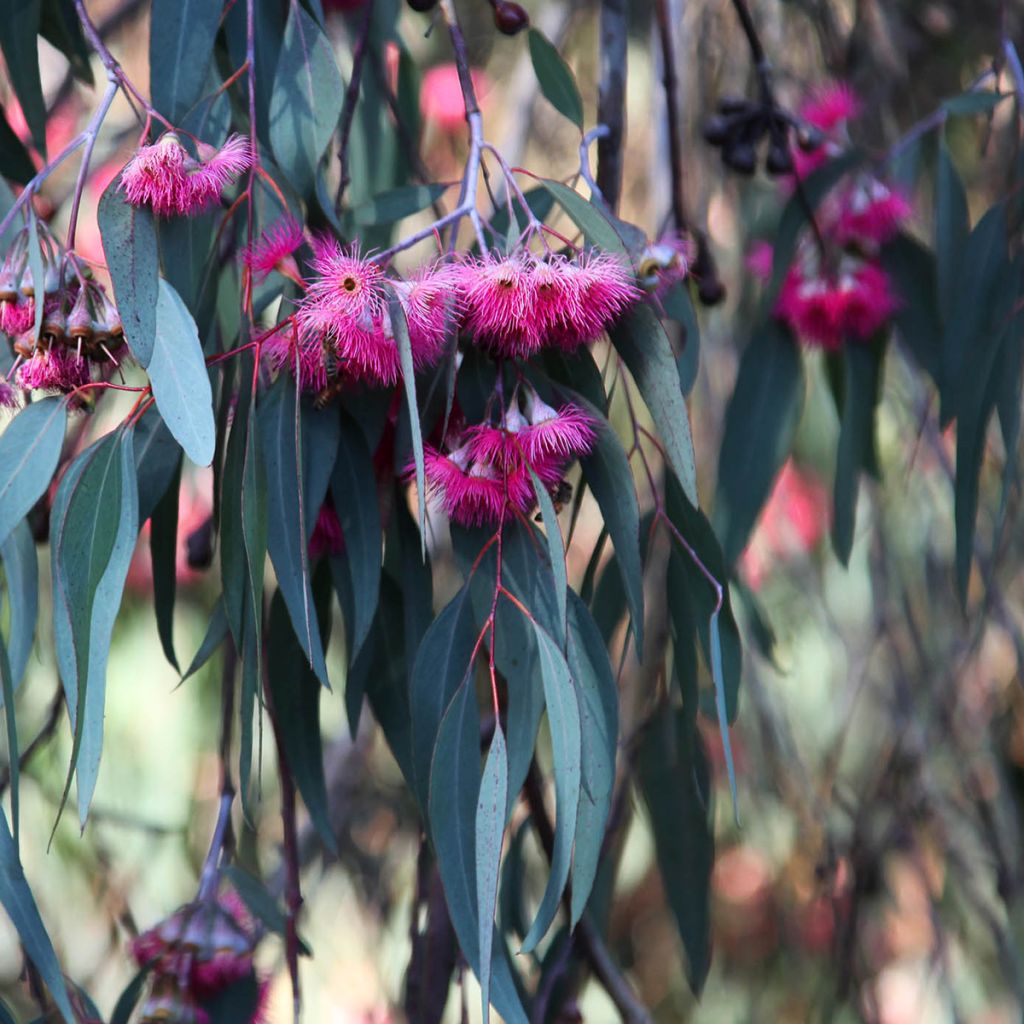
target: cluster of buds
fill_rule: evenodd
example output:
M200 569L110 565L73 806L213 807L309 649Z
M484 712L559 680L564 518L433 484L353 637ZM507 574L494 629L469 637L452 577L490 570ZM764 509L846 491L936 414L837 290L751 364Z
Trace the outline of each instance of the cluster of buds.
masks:
M792 173L794 166L794 159L790 147L790 131L794 132L799 150L811 151L821 144L821 135L813 125L797 119L772 101L753 101L740 97L721 97L718 106L718 113L709 118L704 125L704 138L710 145L720 148L723 164L739 173L749 175L754 173L758 162L757 149L764 136L768 138L765 166L766 173L774 176Z
M252 165L252 157L248 141L239 135L232 136L218 149L199 141L195 142L196 158L188 151L176 133L168 131L153 144L141 147L123 169L120 187L130 205L150 207L159 216L192 215L201 212L218 202L224 189Z
M817 236L806 231L798 242L796 256L783 282L774 314L789 325L806 343L837 351L850 339L864 341L875 335L891 318L900 303L879 260L880 247L896 235L913 210L907 197L869 171L858 171L846 177L829 194L816 211ZM842 152L848 142L846 126L859 110L858 99L846 86L835 86L823 91L803 107L802 116L817 132L818 145L799 156L793 171L799 180ZM764 244L753 252L749 263L754 272L765 277L771 274L771 248Z
M559 505L572 493L563 477L569 461L589 453L596 437L596 422L582 410L569 402L557 410L543 402L529 384L518 387L508 405L501 408L496 418L449 433L443 451L425 445L425 474L429 497L455 523L467 526L501 523L507 516L527 514L536 502L531 470Z
M27 228L16 237L0 269L0 329L12 339L16 360L8 378L0 378L0 404L10 406L18 404L16 387L68 393L90 382L93 366L118 365L117 353L125 344L121 318L102 285L92 279L89 268L72 253L62 252L47 232L42 237L43 282L36 283L29 262ZM41 326L36 334L36 302L42 302Z
M526 359L551 346L567 352L594 341L643 294L629 268L612 256L585 251L571 258L557 254L538 256L524 249L507 256L494 255L428 264L402 280L388 275L381 264L331 240L317 239L313 241L312 275L293 319L262 345L272 370L289 369L307 392L330 393L338 381L358 381L374 386L393 386L401 376L401 361L392 318L399 309L407 327L413 363L417 370L437 364L452 329L462 329L481 347L501 358ZM281 265L302 242L301 232L280 228L255 244L251 266L263 269ZM652 258L649 274L677 279L687 271L685 247L668 250L668 242Z
M257 978L253 964L253 953L259 936L258 929L238 897L231 890L215 898L198 900L179 909L153 928L132 940L131 952L139 966L150 966L152 981L150 990L141 1008L140 1023L208 1024L210 1016L206 1007L229 987L248 982L254 990L254 1005L249 1016L238 1024L261 1024L265 1019L268 983Z

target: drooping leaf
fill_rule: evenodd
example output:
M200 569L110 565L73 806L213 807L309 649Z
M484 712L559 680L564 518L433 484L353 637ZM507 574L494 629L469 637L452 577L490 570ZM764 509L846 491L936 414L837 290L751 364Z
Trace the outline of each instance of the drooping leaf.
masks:
M478 633L474 619L470 588L464 585L431 624L419 646L411 674L409 694L412 729L414 788L423 808L427 809L430 787L430 769L441 721L447 706L456 691L472 673L472 656Z
M505 823L505 813L508 796L508 764L505 738L500 723L496 721L494 733L482 775L476 814L476 841L475 845L477 894L479 914L480 979L483 1018L488 1022L490 1007L490 979L499 870Z
M255 78L256 119L258 136L265 147L270 141L269 121L271 105L276 85L276 71L284 38L289 5L256 3L253 11L254 15L253 36L255 63L259 71ZM240 67L247 60L248 22L246 5L235 3L229 6L223 24L232 67Z
M78 80L88 85L94 85L94 79L89 62L90 52L75 10L73 0L42 0L39 32L49 43L62 52L69 62L72 72Z
M322 687L318 678L309 668L304 651L295 634L294 623L280 588L271 601L267 646L268 658L267 680L271 696L275 727L292 775L317 830L329 850L336 851L336 843L330 822L324 773L320 723L320 698Z
M11 672L11 686L16 690L24 675L34 640L38 610L38 568L35 543L27 522L22 520L0 546L0 559L3 565L6 598L9 606L10 621L7 649Z
M68 487L64 517L52 541L56 585L55 605L63 601L68 621L73 656L61 664L74 671L73 680L65 679L65 686L71 684L77 695L71 763L64 797L70 785L72 773L77 774L79 819L84 827L97 779L102 748L106 668L113 628L138 534L138 510L132 430L129 426L110 433L94 445L87 453L80 470L69 482L67 474L61 488Z
M0 543L6 540L18 522L26 516L46 489L58 465L67 423L67 405L61 398L49 397L24 407L10 422L0 437Z
M357 227L363 227L392 224L424 209L439 199L449 187L443 184L403 186L380 193L351 211L352 223Z
M129 1024L132 1015L141 998L153 967L148 965L141 968L122 992L118 999L110 1019L110 1024Z
M157 621L158 633L164 655L176 671L180 672L173 641L173 618L176 596L177 570L177 554L180 470L180 459L177 473L152 513L149 539L152 571L154 607Z
M257 1016L261 1002L261 984L254 971L250 971L239 979L217 990L215 994L204 1002L204 1008L209 1024L235 1024L242 1021L250 1021Z
M312 191L317 168L337 125L343 104L344 88L334 57L332 48L322 29L299 5L293 4L290 9L278 60L270 104L269 125L270 140L277 162L294 186L306 196Z
M733 565L745 546L775 479L790 451L803 406L805 389L802 358L794 339L787 329L773 320L756 332L742 355L735 385L725 415L725 426L719 458L714 520L727 565Z
M142 524L153 515L154 511L175 478L181 461L181 450L155 408L151 408L137 423L134 432L134 457L138 486L139 519Z
M582 745L579 702L575 686L566 660L551 637L538 625L535 629L547 712L552 742L556 796L555 835L548 882L535 918L522 945L523 952L531 952L547 931L554 917L569 875L581 790Z
M543 96L561 113L583 131L583 102L574 76L568 65L548 39L538 29L530 27L528 36L530 56Z
M197 653L182 676L183 681L197 672L210 658L225 640L229 633L227 617L225 612L223 599L219 599L216 603L210 617L209 625Z
M248 872L235 865L229 865L223 870L232 887L242 899L250 913L270 931L282 937L286 936L287 926L287 916L263 883ZM311 950L300 937L299 950L303 956L312 956Z
M479 715L475 693L467 684L456 691L441 722L430 772L429 816L430 830L451 919L463 953L475 973L480 977L479 918L476 887L475 826L477 803L480 787ZM490 982L491 1002L508 1024L528 1024L517 989L504 945L500 940L493 947Z
M689 417L669 341L663 325L648 304L638 304L612 327L609 333L616 349L633 376L657 427L672 469L682 485L692 505L699 507L696 485L696 471Z
M106 259L113 286L114 296L124 329L125 338L135 358L144 368L149 366L153 353L157 327L157 310L159 295L159 252L154 218L151 209L129 204L120 191L121 178L119 174L107 188L99 202L97 216ZM172 1L164 0L162 7L178 6Z
M565 560L565 548L556 513L550 495L534 471L530 468L530 475L544 523L550 562L554 576L555 594L558 610L557 624L559 631L556 638L564 648L566 630L566 613L568 582Z
M223 6L222 0L153 0L150 30L150 91L153 105L173 123L178 124L203 93Z
M603 250L623 255L628 255L628 248L618 226L612 223L608 216L593 203L587 200L573 189L560 182L548 179L542 179L542 184L554 197L581 231L589 242Z
M964 261L966 244L970 226L965 189L953 162L944 138L940 136L936 162L935 181L935 254L939 307L943 323L949 322L960 279L960 269Z
M707 977L711 958L710 933L710 912L711 872L714 862L710 771L700 734L685 708L656 715L643 735L638 762L638 776L651 821L658 863L670 906L675 917L686 955L687 980L695 994L700 995Z
M323 685L330 687L313 600L307 542L304 485L302 477L302 456L301 419L295 384L289 374L281 374L268 392L259 409L261 448L267 483L268 550L278 578L281 593L290 615L307 664L311 666Z
M396 343L400 355L402 376L410 424L414 462L422 551L425 558L426 546L425 513L426 509L424 457L422 436L415 384L415 376L409 332L404 309L396 295L389 303L389 313Z
M580 460L583 475L600 507L604 523L611 537L629 608L638 655L642 657L644 637L643 565L640 554L640 517L635 485L628 458L617 435L609 423L592 408L588 412L598 421L597 435L592 451Z
M0 808L0 902L15 928L22 946L49 990L65 1024L76 1024L77 1018L71 1006L61 968L25 877L6 817Z
M382 537L372 458L363 435L355 424L343 413L340 418L340 437L331 485L331 492L342 529L345 543L345 565L353 594L358 594L358 600L353 602L352 616L347 625L352 635L348 638L350 663L357 656L365 640L376 611L380 586Z
M682 350L676 362L679 375L681 389L684 395L689 395L696 380L699 368L700 342L699 326L689 290L681 283L676 283L659 299L667 317L679 324L682 330Z
M968 116L983 113L991 113L1000 102L1013 93L1002 93L979 90L972 90L945 100L942 105L947 114L955 116Z
M40 28L41 0L7 0L0 22L0 44L7 67L7 72L30 130L33 142L39 153L46 157L46 106L41 83L37 36Z
M18 737L14 696L14 680L6 646L0 635L0 693L2 693L9 766L11 814L15 847L20 850L20 751Z
M895 293L899 296L900 303L894 315L894 321L900 336L920 366L930 375L937 385L941 385L941 366L943 342L943 324L938 297L937 275L935 255L908 234L901 234L882 249L881 256L883 267L892 280Z
M148 366L148 372L157 406L168 428L191 460L199 466L209 466L213 458L216 432L212 404L212 393L196 324L177 292L166 280L160 279L156 309L156 327L152 357Z
M300 434L301 438L304 530L307 541L312 535L322 507L327 496L335 465L340 437L340 420L337 409L332 407L318 408L314 402L303 399L300 403Z
M570 591L567 646L569 671L577 693L580 711L582 783L574 840L572 870L571 926L575 927L586 907L598 870L615 781L615 763L618 735L618 691L603 638L582 600Z
M847 565L853 542L856 507L860 475L874 464L875 409L879 398L880 376L884 346L880 340L869 344L847 344L843 356L844 380L839 442L836 461L832 535L834 551L843 565Z
M23 185L30 181L36 172L30 156L24 145L11 127L5 114L0 110L0 174L14 182Z

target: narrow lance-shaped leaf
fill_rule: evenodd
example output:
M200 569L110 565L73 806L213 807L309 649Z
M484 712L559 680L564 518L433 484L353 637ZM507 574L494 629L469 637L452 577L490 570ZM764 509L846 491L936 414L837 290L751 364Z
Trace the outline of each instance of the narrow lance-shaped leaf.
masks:
M0 20L0 41L10 81L13 86L37 150L46 157L46 106L41 83L37 36L40 28L41 0L8 0Z
M0 635L0 689L2 693L7 742L7 750L9 766L11 811L15 848L20 851L20 763L20 758L14 697L14 681L7 649Z
M565 560L565 549L555 509L547 490L534 471L530 469L531 478L544 523L550 561L555 583L555 597L558 608L559 643L564 647L566 631L566 611L568 583Z
M35 543L27 521L22 520L0 546L0 560L2 560L9 608L9 634L7 643L12 687L16 690L24 675L34 640L38 610L38 566Z
M477 898L479 910L480 975L483 1020L489 1021L491 966L498 881L508 790L508 762L505 738L500 723L496 722L494 733L482 776L476 815L476 864Z
M292 3L279 55L270 104L269 130L272 147L278 163L301 193L309 194L312 190L319 161L336 128L343 103L344 87L335 62L332 48L322 29L297 3Z
M531 60L543 95L557 110L582 130L583 126L583 102L574 76L568 65L548 39L537 28L529 28L529 48Z
M157 309L159 285L159 253L154 218L151 209L128 204L120 190L120 174L107 188L99 202L97 216L108 268L110 273L118 312L121 318L126 340L134 356L145 369L152 359L157 326Z
M581 787L582 744L579 706L575 687L566 661L551 637L540 626L535 626L545 698L552 743L556 797L555 835L548 882L535 918L523 943L522 952L532 952L547 931L556 912L569 875Z
M402 375L410 421L415 470L422 554L425 558L426 551L425 510L425 482L424 457L422 436L415 384L415 376L409 332L404 310L396 295L389 303L389 311L392 328L400 356Z
M637 304L610 331L612 342L633 376L657 426L669 462L691 503L698 508L695 461L689 418L669 340L663 326L652 308L646 304Z
M191 460L200 467L210 465L214 453L216 432L212 404L212 391L196 324L179 295L167 281L160 279L156 311L156 329L153 352L148 368L149 377L157 407L169 429Z
M16 930L22 946L49 990L65 1024L76 1024L78 1019L71 1006L61 968L25 877L6 817L0 808L0 901Z
M150 33L150 89L153 105L176 125L199 99L203 91L223 7L223 0L153 0Z
M732 565L745 547L751 531L771 491L772 484L790 451L803 406L805 385L801 355L793 338L783 326L771 321L758 330L743 353L733 393L726 411L724 433L719 457L718 484L714 509L716 530L721 540L726 563Z
M279 582L282 594L306 660L324 686L329 686L326 665L313 600L307 542L302 457L301 418L295 385L290 375L281 374L259 407L259 423L267 486L267 545Z
M18 413L0 436L0 544L5 541L17 523L25 517L48 486L59 461L67 423L67 405L61 398L49 397L27 406Z

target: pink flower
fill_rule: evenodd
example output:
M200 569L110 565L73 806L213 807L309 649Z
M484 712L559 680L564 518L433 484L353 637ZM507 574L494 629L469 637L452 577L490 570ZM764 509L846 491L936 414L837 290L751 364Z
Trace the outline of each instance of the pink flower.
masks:
M460 306L457 288L457 272L451 264L436 264L418 270L405 281L393 281L392 286L401 301L406 317L414 360L419 365L432 365L441 357L449 330L457 321Z
M91 378L89 362L79 354L60 345L54 345L47 349L37 350L18 367L17 381L20 386L28 390L57 391L67 393L89 382Z
M16 409L20 404L20 395L19 390L8 381L6 377L0 376L0 408L7 409Z
M892 239L912 214L912 207L908 197L871 175L863 175L856 180L852 187L840 195L834 228L836 239L841 244L857 244L872 249Z
M297 277L297 270L294 261L289 258L303 244L304 238L302 224L292 216L286 215L277 221L249 247L245 251L243 258L245 264L252 272L257 281L262 281L274 270L280 268L291 272L290 276Z
M451 521L468 527L501 522L510 511L526 512L532 505L534 498L530 477L521 469L501 472L492 464L474 461L468 446L464 445L445 455L430 446L425 446L425 474L429 497L440 503Z
M467 260L460 265L458 275L461 286L467 327L479 344L492 350L499 355L510 358L527 358L539 350L543 343L542 314L538 315L537 284L533 272L534 259L528 254L520 253L506 258L488 254L479 260Z
M630 272L619 259L611 254L590 252L582 254L569 266L579 303L579 315L566 331L552 338L562 349L570 350L597 340L642 294Z
M801 115L805 121L824 132L831 133L859 115L861 107L860 101L853 89L845 83L832 83L821 88L802 106Z
M319 512L309 544L309 556L312 562L325 555L331 557L341 554L345 547L343 531L332 498L328 495Z
M527 392L527 405L526 414L529 425L522 433L522 446L527 460L533 465L559 460L563 463L573 458L589 454L596 439L596 421L576 405L568 403L556 410L543 402L532 389Z
M880 266L851 255L843 256L837 271L830 275L797 263L790 270L783 284L775 311L777 316L786 321L806 343L837 351L849 337L865 341L887 322L898 307L888 276Z
M0 301L0 330L11 336L22 334L32 329L34 325L35 309L33 299L19 298L13 301Z
M307 392L318 392L327 387L330 377L326 347L333 353L333 345L325 341L324 337L311 334L300 335L296 330L285 327L263 342L262 353L275 373L284 370L294 375L298 374L300 388Z
M141 147L123 169L120 188L124 191L127 201L136 206L148 205L160 216L189 215L201 212L219 200L222 190L251 165L252 157L247 140L237 135L229 138L219 150L202 143L198 144L200 160L192 158L174 132L167 132L152 145Z
M331 349L341 371L353 379L384 386L394 385L401 375L400 356L390 316L389 301L394 294L401 303L407 319L414 366L418 369L436 362L443 346L445 325L444 298L450 271L425 270L408 282L389 281L378 264L360 257L357 251L345 251L334 241L319 241L314 248L314 268L316 275L299 307L296 317L302 332L304 345L317 341Z

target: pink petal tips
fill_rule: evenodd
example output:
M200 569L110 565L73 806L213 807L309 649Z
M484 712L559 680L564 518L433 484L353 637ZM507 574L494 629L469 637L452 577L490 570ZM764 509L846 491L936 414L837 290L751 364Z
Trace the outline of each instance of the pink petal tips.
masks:
M303 225L295 218L287 214L277 221L244 251L243 260L258 281L263 281L274 269L288 269L297 277L297 269L290 260L290 266L285 263L304 242Z
M223 190L251 165L252 157L247 140L237 135L229 138L219 150L204 144L199 145L200 159L192 158L175 133L167 132L153 144L139 149L123 170L120 187L129 203L136 206L149 206L159 216L189 215L201 212L219 200Z

